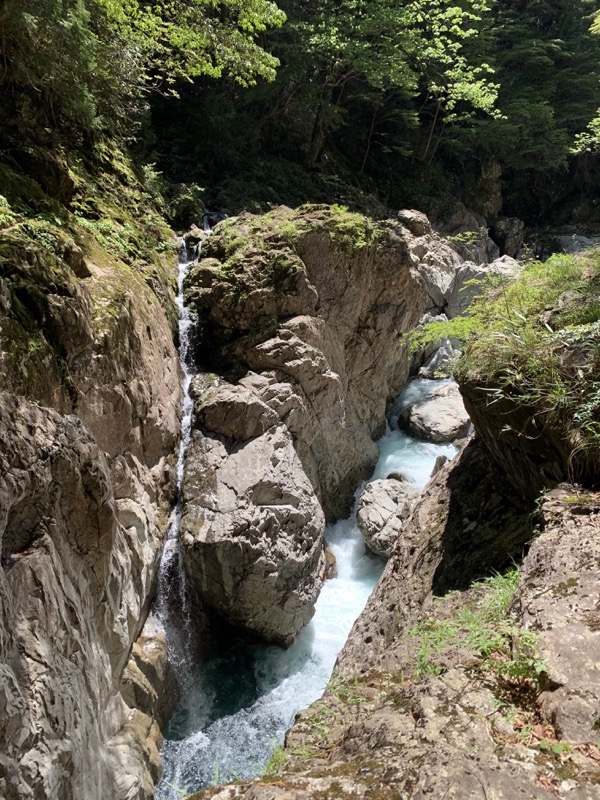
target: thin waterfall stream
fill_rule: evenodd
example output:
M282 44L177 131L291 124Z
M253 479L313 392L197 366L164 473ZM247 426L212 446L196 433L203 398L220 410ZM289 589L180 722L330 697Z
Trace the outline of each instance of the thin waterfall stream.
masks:
M176 503L166 540L159 569L157 595L154 613L166 634L170 662L174 669L181 687L185 684L189 668L186 656L188 649L188 626L180 623L186 619L186 600L185 577L179 541L179 535L182 512L182 490L184 471L185 452L191 437L191 424L193 401L190 395L190 387L194 375L189 362L190 340L193 324L192 316L184 303L184 283L188 268L198 260L201 247L199 243L190 254L184 240L180 241L177 293L179 348L180 363L182 371L182 389L183 399L181 423L181 432L176 469ZM204 227L208 234L210 229L205 221Z
M367 551L356 521L356 507L366 482L357 490L353 516L327 527L326 540L336 558L337 576L327 581L319 597L312 620L289 648L256 643L237 635L197 665L185 663L186 633L181 630L181 615L170 616L171 603L185 604L184 578L178 542L181 509L179 499L161 563L157 615L166 632L170 654L184 690L168 731L163 751L164 776L157 789L156 800L174 800L207 786L260 775L277 745L281 743L297 712L320 697L329 679L338 654L385 566L383 560ZM443 454L451 458L456 452L452 445L438 445L417 441L396 428L389 428L379 443L380 455L372 480L401 471L416 488L422 488L428 480L437 456ZM192 377L187 361L188 337L191 320L183 304L183 284L188 263L180 263L179 292L181 358L184 375L184 408L177 476L179 495L183 478L184 455L190 436L192 402L188 392ZM393 413L432 394L444 381L416 380L411 382L391 409Z

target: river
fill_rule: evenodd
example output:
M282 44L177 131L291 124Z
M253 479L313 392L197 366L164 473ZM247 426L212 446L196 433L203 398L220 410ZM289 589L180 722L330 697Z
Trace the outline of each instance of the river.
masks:
M327 527L326 537L337 561L337 577L327 581L318 599L313 619L289 648L254 643L236 636L218 651L193 669L183 697L172 720L162 752L165 770L163 779L157 790L157 800L174 800L206 786L260 775L276 747L280 744L297 711L309 705L321 695L331 674L337 656L344 644L355 620L362 610L383 569L384 561L367 552L353 512L352 517ZM456 449L450 445L435 445L417 441L397 429L389 428L379 442L380 456L372 479L385 477L392 472L402 472L419 490L426 484L438 454L453 456ZM417 380L411 382L394 405L394 412L430 395L443 382ZM364 483L356 492L357 502L364 487Z

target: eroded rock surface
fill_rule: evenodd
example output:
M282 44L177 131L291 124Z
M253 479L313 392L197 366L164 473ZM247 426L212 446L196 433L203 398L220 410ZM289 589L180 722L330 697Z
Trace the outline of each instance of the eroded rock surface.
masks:
M532 660L505 640L507 665L522 657L520 678L501 671L498 651L485 656L485 623L477 622L475 639L466 638L465 628L489 606L488 585L482 584L435 599L430 594L436 569L445 565L443 550L427 556L441 532L430 532L440 506L442 528L450 519L440 494L453 472L470 473L476 460L473 452L431 483L418 511L429 515L428 526L423 525L410 546L401 538L366 614L374 614L370 636L353 649L352 641L363 635L364 626L357 624L324 698L299 714L286 740L287 754L276 773L257 782L206 790L194 796L194 800L296 800L300 798L370 798L418 800L433 797L467 800L471 798L597 800L600 777L600 752L596 739L597 692L600 686L595 619L598 594L597 581L590 580L596 567L600 525L598 496L585 496L570 487L547 498L542 509L545 528L525 560L512 612L503 611L514 642L523 642L523 624L539 634L537 646L547 663L546 689L540 696Z
M324 518L319 502L295 452L290 432L275 413L248 389L223 384L200 393L194 409L194 432L186 456L183 515L181 533L186 571L202 598L229 621L269 641L289 644L300 629L310 620L325 574L325 559L323 546Z
M132 645L139 633L151 599L172 492L172 454L179 434L180 378L178 359L173 341L170 290L166 273L155 266L126 267L89 240L69 241L55 253L3 244L3 258L10 268L2 289L0 336L1 400L2 559L0 629L4 675L1 685L3 718L10 722L0 730L0 795L7 798L74 798L134 800L151 797L159 771L160 728L150 717L125 703L119 691Z
M338 661L339 669L350 674L353 670L392 669L395 662L390 642L420 610L432 591L438 594L468 587L472 580L484 574L491 568L498 568L511 563L512 556L519 555L524 544L531 538L533 522L528 509L515 504L512 486L490 457L489 452L481 440L473 438L456 457L441 468L426 486L399 538L381 578L354 627Z
M543 532L533 543L522 572L521 585L515 601L515 608L524 622L538 637L538 649L546 665L551 689L542 695L542 709L562 738L572 742L597 741L600 724L600 589L598 581L598 565L600 561L600 495L581 491L568 486L551 491L544 501L542 509Z
M150 791L152 783L148 771L153 760L154 780L158 773L158 759L149 757L160 734L157 728L140 761L128 754L118 766L113 759L115 740L123 734L129 711L117 689L132 641L137 632L143 599L152 576L152 559L144 558L144 548L152 546L139 535L152 530L144 529L129 500L130 525L123 525L125 512L113 495L109 464L80 421L27 403L24 399L4 394L0 402L0 492L2 559L0 578L0 638L1 652L0 709L3 721L0 736L0 793L9 800L26 797L99 798L110 793L119 798L120 766L136 767L141 782ZM139 782L130 797L143 796ZM136 572L131 569L132 559L139 560Z
M412 488L408 481L400 477L374 481L368 484L361 496L357 511L357 522L366 543L370 550L380 556L389 557L393 547L404 526L419 492Z
M357 214L322 206L307 206L295 211L281 207L260 218L247 213L219 224L204 250L205 258L188 274L186 300L200 310L206 345L198 345L198 359L208 359L213 370L225 376L231 384L245 386L276 413L291 432L300 459L329 519L348 514L356 484L370 473L378 454L372 440L383 432L386 403L402 389L410 369L408 348L401 335L415 327L426 311L441 312L459 290L456 281L465 259L433 230L423 213L403 210L396 220L373 222Z

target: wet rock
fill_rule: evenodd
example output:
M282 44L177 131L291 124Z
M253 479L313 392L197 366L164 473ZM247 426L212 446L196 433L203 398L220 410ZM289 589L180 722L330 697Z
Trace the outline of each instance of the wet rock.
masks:
M406 479L400 478L390 478L369 483L362 494L357 511L357 522L366 543L370 550L376 554L385 557L389 557L396 540L400 534L418 494Z
M150 718L156 720L161 731L165 731L179 698L179 690L173 668L169 660L165 631L151 614L148 618L140 635L133 645L130 657L121 682L121 694L130 707L139 709Z
M407 430L414 438L437 443L450 443L467 435L470 424L470 420L463 403L460 393L456 384L449 384L436 391L434 397L414 405L402 412L399 418L399 424Z

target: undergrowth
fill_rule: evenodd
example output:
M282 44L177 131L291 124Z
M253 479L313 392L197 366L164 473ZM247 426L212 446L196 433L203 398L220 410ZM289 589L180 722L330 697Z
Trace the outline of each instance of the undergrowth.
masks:
M459 382L478 385L488 393L489 404L508 398L514 406L524 406L544 426L550 426L566 442L570 453L571 479L578 480L590 471L600 439L600 250L580 255L557 254L544 262L533 261L524 265L517 277L493 276L464 316L449 321L432 323L414 335L414 345L431 344L449 336L463 342L463 353L452 370Z
M409 637L415 640L414 675L418 678L439 674L445 669L439 658L451 650L463 650L476 653L480 658L479 669L491 672L500 680L519 683L524 681L536 687L546 667L536 651L536 636L513 620L509 607L518 584L519 572L516 567L503 574L496 574L479 582L471 589L474 599L461 606L454 617L443 619L433 617L424 621L409 631Z

